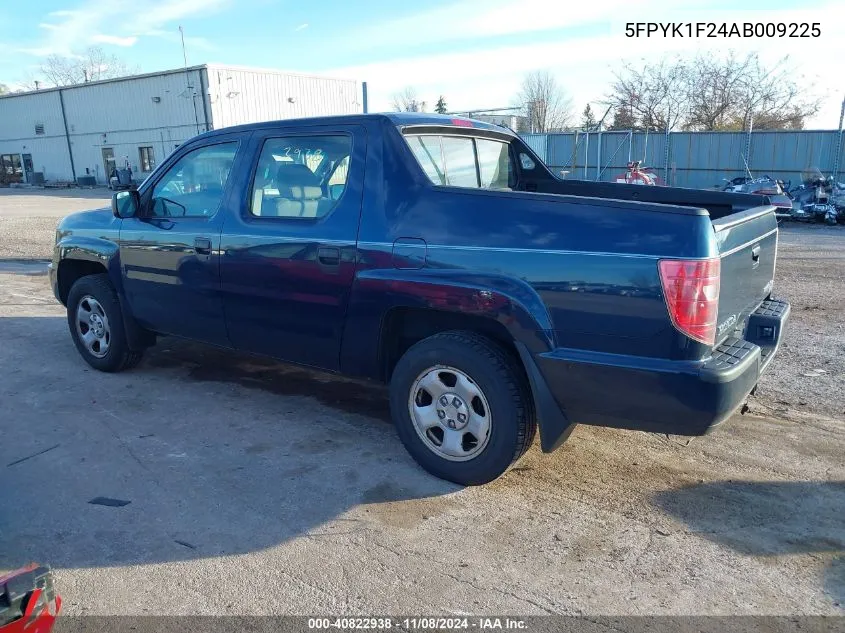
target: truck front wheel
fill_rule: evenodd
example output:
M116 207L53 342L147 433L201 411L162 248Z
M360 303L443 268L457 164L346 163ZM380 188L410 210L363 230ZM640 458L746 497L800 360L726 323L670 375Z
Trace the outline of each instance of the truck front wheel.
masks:
M127 342L119 300L106 274L83 276L74 283L69 292L67 302L67 316L70 332L77 349L86 362L97 370L108 372L115 372L134 367L141 359L143 352L130 350Z
M534 406L524 374L514 360L492 340L471 332L451 331L434 335L413 345L397 363L390 381L390 406L399 436L408 451L423 468L438 477L464 485L480 485L496 479L523 455L533 440L536 430Z

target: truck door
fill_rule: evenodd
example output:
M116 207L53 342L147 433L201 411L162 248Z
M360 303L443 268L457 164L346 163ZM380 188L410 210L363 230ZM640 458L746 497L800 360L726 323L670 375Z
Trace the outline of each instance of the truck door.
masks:
M255 133L252 144L255 149L250 182L239 211L226 217L221 238L221 287L229 338L236 348L326 369L337 369L345 314L355 272L357 253L357 234L362 202L367 131L359 125L339 125L280 128Z
M154 175L141 192L141 208L139 216L123 220L120 235L120 256L124 289L133 314L141 323L153 330L222 345L228 345L220 290L219 263L220 230L223 218L239 195L233 195L235 178L241 162L247 140L238 134L211 137L184 147L170 158L161 172Z

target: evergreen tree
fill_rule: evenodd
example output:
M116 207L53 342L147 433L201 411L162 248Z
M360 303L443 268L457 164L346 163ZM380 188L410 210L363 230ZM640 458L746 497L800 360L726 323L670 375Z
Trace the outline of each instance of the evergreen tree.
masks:
M590 104L588 103L585 108L582 115L582 127L586 130L591 130L596 126L596 121Z
M635 118L628 107L622 106L618 106L614 112L613 124L610 127L611 130L628 130L637 129L637 123Z

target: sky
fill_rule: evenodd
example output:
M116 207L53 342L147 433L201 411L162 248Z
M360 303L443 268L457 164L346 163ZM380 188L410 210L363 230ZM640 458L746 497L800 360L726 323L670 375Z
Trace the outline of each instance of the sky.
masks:
M184 28L189 64L213 63L270 68L368 81L370 111L390 110L393 94L411 85L431 109L441 94L452 111L513 106L525 73L547 69L570 95L579 114L588 102L596 111L621 63L648 64L672 54L690 55L703 48L724 55L730 48L740 54L755 51L770 65L787 55L797 81L824 99L822 109L806 126L819 129L836 128L845 91L845 5L844 1L746 0L700 2L609 0L590 2L564 0L426 0L410 3L382 0L325 0L316 3L297 0L44 0L0 3L0 81L14 88L38 77L38 65L49 54L70 55L89 46L99 46L144 73L183 66L178 27ZM818 22L822 36L810 39L625 37L627 22Z

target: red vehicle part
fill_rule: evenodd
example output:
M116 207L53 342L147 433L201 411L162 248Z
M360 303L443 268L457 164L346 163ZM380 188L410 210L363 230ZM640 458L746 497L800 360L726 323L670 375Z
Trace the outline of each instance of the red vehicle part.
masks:
M0 633L49 633L61 608L61 599L55 590L51 571L49 567L32 564L0 577Z
M614 178L614 182L626 184L633 184L653 186L662 184L660 178L655 174L650 171L650 168L642 168L639 161L633 161L628 163L626 172L618 175Z

